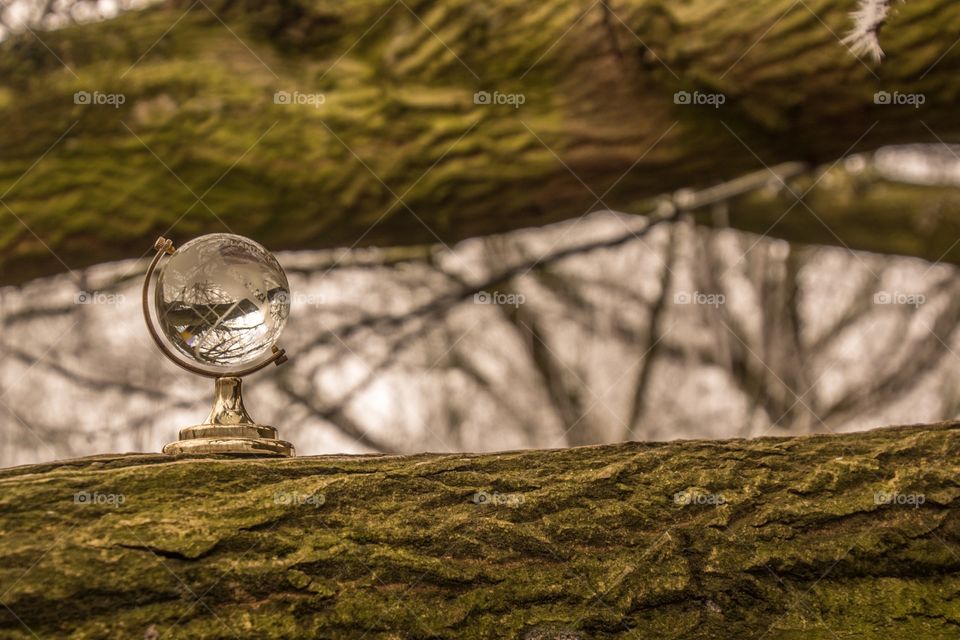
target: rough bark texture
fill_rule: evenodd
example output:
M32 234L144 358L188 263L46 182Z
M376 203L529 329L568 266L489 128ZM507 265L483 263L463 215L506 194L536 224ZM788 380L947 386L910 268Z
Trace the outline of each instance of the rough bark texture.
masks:
M606 206L631 211L652 195L683 187L699 187L784 160L830 161L860 139L859 150L894 142L960 140L955 108L960 64L960 4L946 0L897 2L880 36L888 58L873 71L837 41L850 27L855 0L718 2L517 0L479 4L471 1L259 2L212 1L175 3L96 24L14 38L0 47L0 219L0 283L12 283L96 262L142 255L160 232L181 239L226 228L256 237L274 249L446 241L572 218ZM674 104L675 91L723 92L727 102L720 108ZM923 108L873 104L877 90L925 93ZM884 249L873 235L839 224L841 241L855 248ZM524 94L523 106L474 104L475 91ZM124 94L122 106L74 104L76 91ZM277 90L326 96L321 106L273 104ZM896 233L913 234L915 212L909 207L891 222ZM787 238L806 222L772 229ZM825 230L811 239L836 243L838 238ZM834 210L817 212L830 225ZM789 219L806 215L798 206ZM765 226L747 219L746 228Z
M0 471L0 636L8 638L61 638L506 638L532 640L592 638L954 638L960 626L960 520L957 515L960 423L946 423L831 436L629 444L481 455L331 456L287 460L177 459L159 455L104 456ZM491 500L479 505L471 497L485 491ZM877 504L877 495L896 495L888 504ZM74 503L77 494L91 496L87 503Z

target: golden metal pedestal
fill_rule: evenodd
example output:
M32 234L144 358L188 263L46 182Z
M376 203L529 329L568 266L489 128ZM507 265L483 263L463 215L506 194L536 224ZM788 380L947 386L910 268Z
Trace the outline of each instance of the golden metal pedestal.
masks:
M247 455L291 457L295 455L293 444L277 439L278 433L274 427L256 424L247 412L243 404L241 392L241 377L226 376L215 379L215 396L211 413L202 424L183 428L179 434L179 440L165 445L162 453L173 455L225 453Z

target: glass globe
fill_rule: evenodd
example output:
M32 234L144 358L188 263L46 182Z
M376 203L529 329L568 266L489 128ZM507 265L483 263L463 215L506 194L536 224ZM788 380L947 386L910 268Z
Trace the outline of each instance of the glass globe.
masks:
M203 365L233 369L256 362L275 344L289 316L289 286L284 272L275 257L259 244L243 236L220 233L198 237L184 244L163 264L155 292L155 303L158 323L161 332L179 353Z

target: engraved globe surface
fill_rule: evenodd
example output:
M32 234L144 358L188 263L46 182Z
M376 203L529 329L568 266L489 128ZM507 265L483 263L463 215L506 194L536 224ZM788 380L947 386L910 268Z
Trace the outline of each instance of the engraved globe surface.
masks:
M228 370L256 362L275 344L289 316L289 288L286 276L275 257L258 243L242 236L221 233L202 236L187 242L172 255L162 267L155 292L156 313L161 332L178 352L200 364Z

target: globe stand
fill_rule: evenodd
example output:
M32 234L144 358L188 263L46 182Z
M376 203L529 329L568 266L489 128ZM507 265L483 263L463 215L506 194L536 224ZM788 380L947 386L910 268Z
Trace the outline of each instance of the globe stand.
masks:
M288 457L294 455L294 447L288 442L278 440L278 432L274 427L257 424L250 417L243 404L241 392L242 378L231 376L215 378L215 395L211 412L202 424L181 429L178 441L167 444L163 449L163 453L172 455L221 453L280 456Z
M162 450L164 454L175 455L233 454L237 455L287 457L295 456L295 450L292 444L278 439L278 432L274 427L257 424L248 414L243 404L241 391L242 377L260 370L272 363L278 366L287 361L285 351L273 345L271 356L259 363L238 371L224 374L210 371L181 360L167 347L152 321L149 309L149 286L161 257L175 252L173 242L160 236L154 246L156 253L146 272L142 292L142 306L148 331L157 346L164 355L180 367L199 375L215 378L215 395L212 410L203 424L182 428L179 433L179 440L165 445Z

